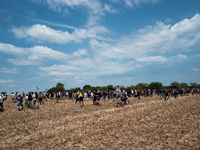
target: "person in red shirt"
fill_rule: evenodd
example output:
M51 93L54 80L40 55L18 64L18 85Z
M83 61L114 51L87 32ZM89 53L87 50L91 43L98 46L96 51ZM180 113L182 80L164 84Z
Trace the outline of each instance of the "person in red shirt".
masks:
M25 97L25 93L23 91L23 97Z

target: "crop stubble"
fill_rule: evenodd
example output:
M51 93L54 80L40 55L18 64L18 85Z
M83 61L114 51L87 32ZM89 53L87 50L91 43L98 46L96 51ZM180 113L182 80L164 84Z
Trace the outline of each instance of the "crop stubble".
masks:
M60 103L54 103L54 101L48 100L44 105L40 105L40 110L25 109L22 111L18 111L13 102L12 104L10 97L4 102L5 112L1 113L0 120L0 149L200 149L200 95L191 96L187 96L181 97L177 100L173 99L173 103L161 101L156 95L150 98L144 98L141 100L136 100L133 98L129 98L130 104L125 106L124 108L115 108L115 102L111 101L107 102L103 102L101 107L92 105L92 101L84 101L84 107L80 107L79 105L74 106L72 100L61 100Z

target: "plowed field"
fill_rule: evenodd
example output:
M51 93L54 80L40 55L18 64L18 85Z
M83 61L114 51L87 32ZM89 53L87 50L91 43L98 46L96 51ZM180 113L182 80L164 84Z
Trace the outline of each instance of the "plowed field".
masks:
M5 111L0 113L0 149L4 150L7 149L11 150L18 149L90 149L94 150L99 149L105 150L106 149L160 149L200 149L200 95L179 97L179 99L172 99L173 103L161 101L157 95L150 98L142 98L140 101L133 98L129 98L130 103L122 108L115 108L116 104L115 101L103 102L101 106L92 105L92 101L84 101L84 107L80 107L79 105L73 105L74 101L72 100L62 100L58 103L55 103L55 101L49 100L43 105L39 105L41 109L37 110L24 108L22 111L18 111L15 105L9 97L4 103L4 107Z

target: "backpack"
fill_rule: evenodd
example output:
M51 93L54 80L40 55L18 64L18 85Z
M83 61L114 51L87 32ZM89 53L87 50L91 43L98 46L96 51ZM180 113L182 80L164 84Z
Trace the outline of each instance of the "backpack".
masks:
M28 99L31 100L32 100L32 97L30 93L29 92Z
M80 91L79 96L79 97L83 97L82 93Z
M23 97L21 95L21 99L20 101L22 104L23 101Z

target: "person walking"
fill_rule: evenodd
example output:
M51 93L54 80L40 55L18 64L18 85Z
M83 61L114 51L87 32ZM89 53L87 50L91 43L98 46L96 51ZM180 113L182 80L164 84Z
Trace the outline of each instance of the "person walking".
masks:
M83 94L81 90L79 93L80 105L80 107L84 106L83 101Z
M3 93L1 96L0 94L0 108L1 106L0 111L3 112L4 110L3 106L4 98Z
M43 100L42 102L43 97L42 92L40 92L39 95L38 100L39 98L40 105L42 104L40 103L44 104Z
M76 102L74 104L75 106L76 104L79 100L79 104L80 104L79 91L77 91L76 94L75 98L76 96Z
M17 104L16 105L18 109L18 111L21 111L22 107L23 97L18 93L16 100L17 98Z
M28 107L31 108L32 106L32 96L31 92L29 92L28 99Z

